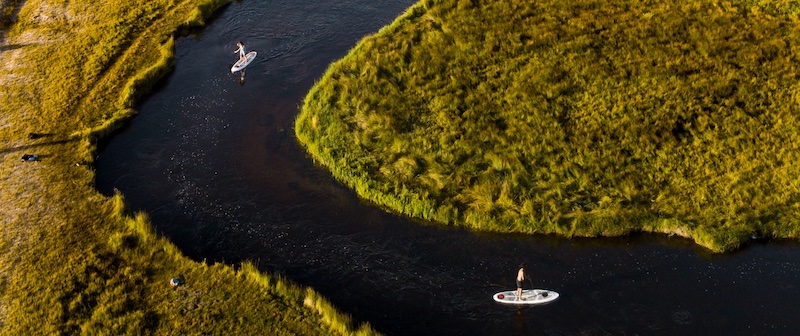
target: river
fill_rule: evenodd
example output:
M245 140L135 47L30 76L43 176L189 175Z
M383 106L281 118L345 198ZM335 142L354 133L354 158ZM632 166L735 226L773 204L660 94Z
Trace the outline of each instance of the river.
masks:
M96 166L98 190L108 195L120 189L133 209L148 212L156 228L193 259L235 264L250 259L265 271L283 275L300 284L312 287L358 321L368 321L380 332L390 335L789 335L800 333L800 266L800 243L757 240L739 252L713 256L683 238L651 235L598 239L567 239L559 237L477 233L415 221L387 213L358 199L353 192L335 182L327 171L315 165L295 140L292 126L304 96L330 63L342 57L364 36L375 33L412 5L413 1L322 0L255 0L230 3L202 30L176 41L176 68L139 106L140 114L102 146ZM528 263L535 287L557 290L562 296L551 304L520 309L495 303L490 296L497 291L513 289L517 266L522 260ZM244 82L229 72L238 40L260 54L248 70Z

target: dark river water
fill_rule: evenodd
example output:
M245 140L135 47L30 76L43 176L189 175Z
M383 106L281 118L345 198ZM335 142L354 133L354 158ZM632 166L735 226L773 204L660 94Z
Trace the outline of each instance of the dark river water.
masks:
M354 193L335 182L325 170L317 167L295 140L292 126L304 96L330 63L346 54L362 37L376 32L412 5L413 1L337 0L253 0L233 3L222 10L203 31L176 41L176 70L140 105L140 115L103 147L97 163L97 187L106 195L119 188L134 209L148 212L155 226L193 259L234 264L251 259L264 271L285 275L300 284L313 287L358 321L369 321L376 330L391 335L800 335L800 245L788 242L755 242L739 252L712 256L685 239L648 235L609 239L568 239L553 237L473 233L409 220L387 213L358 199ZM534 286L559 291L562 297L551 304L520 309L496 304L491 297L494 292L513 289L516 267L522 260L529 264ZM248 69L243 85L230 71L238 39L260 55Z

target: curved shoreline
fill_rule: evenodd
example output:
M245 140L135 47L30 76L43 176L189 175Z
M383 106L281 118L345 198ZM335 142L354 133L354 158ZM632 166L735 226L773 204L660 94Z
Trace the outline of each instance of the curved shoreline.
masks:
M741 248L751 237L800 238L793 183L795 155L781 149L785 141L794 145L799 139L773 124L793 123L789 90L776 92L775 87L791 86L792 51L773 46L793 42L791 9L776 5L681 3L646 5L633 1L615 6L594 1L575 5L556 2L471 5L467 2L447 1L415 5L382 32L364 40L344 58L332 65L307 96L295 128L297 137L315 159L362 197L404 215L484 231L558 234L564 236L617 236L639 231L684 236L717 253ZM744 38L716 25L719 21L754 31ZM482 24L480 17L496 19ZM671 35L675 27L687 28Z
M9 28L0 50L4 61L0 70L2 113L0 118L2 166L0 225L4 232L1 242L0 274L3 295L0 304L0 325L4 334L112 333L192 333L196 332L257 334L266 330L298 334L375 334L368 324L357 325L310 288L303 288L286 279L263 274L247 262L235 268L224 264L209 265L188 260L170 241L156 235L145 214L133 214L126 210L122 195L106 198L93 189L94 174L91 165L97 140L109 135L137 112L132 107L141 96L170 71L173 60L173 33L199 24L228 1L182 2L165 1L142 4L131 2L90 5L28 0L18 9L19 19ZM38 154L39 161L20 162L19 157L25 153ZM183 284L170 289L168 280L176 276Z

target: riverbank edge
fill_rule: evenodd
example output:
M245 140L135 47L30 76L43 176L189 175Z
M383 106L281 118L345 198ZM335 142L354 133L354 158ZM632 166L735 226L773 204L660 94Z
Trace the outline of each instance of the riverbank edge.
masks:
M364 39L356 47L352 48L348 54L330 66L306 96L300 114L296 117L294 130L298 140L315 162L328 170L333 177L357 193L360 197L396 214L446 225L460 226L471 230L503 233L552 234L567 238L574 237L615 237L639 233L650 233L681 237L692 240L696 244L713 253L723 253L735 251L741 248L754 238L785 239L797 239L796 233L790 233L786 236L774 235L762 237L748 227L737 226L725 227L706 227L674 218L663 218L657 215L634 210L624 212L620 218L608 217L600 220L599 229L593 225L587 225L591 220L589 216L568 218L546 219L546 224L536 228L522 227L517 225L509 226L506 231L481 222L481 218L473 218L471 224L459 216L456 209L441 207L433 200L423 195L425 190L405 190L402 195L383 192L386 188L379 181L372 179L364 172L351 169L348 165L347 158L359 156L355 153L339 153L334 157L326 144L317 142L313 134L316 118L326 112L312 111L315 107L312 100L316 97L323 99L332 99L330 95L318 93L327 81L335 82L339 69L359 68L358 64L368 58L359 52ZM378 38L387 36L398 30L399 26L416 17L423 16L427 9L427 4L421 2L411 7L400 17L375 35L367 38ZM614 224L614 222L637 223L624 227ZM344 128L329 127L327 129L348 129Z
M92 162L98 140L106 138L136 114L134 104L171 71L174 59L174 36L199 26L231 0L208 0L197 4L177 30L153 32L157 41L171 35L158 49L161 54L155 64L140 64L144 69L125 81L117 101L121 108L96 126L73 132L61 140L27 145L20 138L29 127L20 124L30 120L23 110L4 109L6 123L3 142L4 170L23 172L9 175L0 184L5 195L2 207L4 233L10 233L2 240L0 320L1 334L16 334L27 331L63 333L73 331L108 333L168 330L173 333L195 333L204 329L187 315L217 317L205 322L226 326L226 331L235 331L244 317L253 318L252 314L237 315L241 311L290 311L284 316L262 316L267 322L255 322L238 328L244 331L266 327L275 331L321 334L364 335L376 334L368 324L354 325L353 321L312 289L295 284L289 280L260 272L254 264L247 262L236 265L196 262L186 257L170 242L157 234L145 214L133 214L126 210L123 196L103 197L93 187L93 172L88 164ZM52 249L61 250L61 246L44 246L54 242L75 245L76 241L62 241L52 232L84 230L94 243L88 255L60 255L64 259L46 261L38 252ZM105 265L104 260L88 261L89 283L74 286L85 274L75 274L70 268L83 267L65 261L87 259L96 256L119 264ZM55 152L63 155L42 155L45 159L20 168L16 152L35 148L38 152ZM0 53L20 52L6 60L25 58L25 45L6 45L7 34L15 29L12 21L4 33ZM230 297L252 299L237 303L236 311L226 311L213 303ZM3 12L16 13L27 4L23 1L6 2ZM66 207L87 213L71 218L75 214L45 211ZM166 274L175 274L181 284L170 291ZM49 274L66 274L74 277L65 282L50 278ZM183 306L183 310L172 312L163 306ZM13 92L3 92L2 99L12 99ZM111 297L126 297L119 306ZM103 275L106 268L123 272ZM69 246L66 251L80 251L81 247ZM86 198L69 199L73 192ZM133 282L133 286L114 286L119 283ZM2 64L7 69L14 68L13 64ZM5 76L19 75L11 70ZM48 40L48 36L36 36L41 40ZM297 323L310 329L296 328ZM76 120L86 116L72 115ZM42 305L31 307L31 301Z

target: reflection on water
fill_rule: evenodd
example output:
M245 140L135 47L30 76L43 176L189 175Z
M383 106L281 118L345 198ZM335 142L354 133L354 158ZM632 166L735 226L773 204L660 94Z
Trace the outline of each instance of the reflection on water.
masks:
M244 69L240 71L239 84L241 86L242 86L246 83L245 82L246 69Z
M672 335L679 334L788 335L800 330L794 311L800 311L799 273L800 248L794 243L756 244L738 253L712 257L684 239L648 235L608 239L571 239L475 233L416 222L394 216L361 201L308 159L293 137L292 125L303 97L330 62L341 57L364 36L391 22L413 1L321 1L247 1L231 4L205 30L176 42L177 67L161 88L146 100L129 127L110 141L97 161L97 186L106 194L119 187L133 208L147 211L160 232L172 239L189 257L234 263L252 259L262 270L283 274L302 284L313 286L341 309L391 335L535 335L548 334L615 335ZM516 268L520 261L528 262L536 286L560 291L561 297L550 306L519 308L499 305L491 299L492 293L513 288ZM230 53L240 39L260 55L248 68L246 86L229 70L236 57Z

